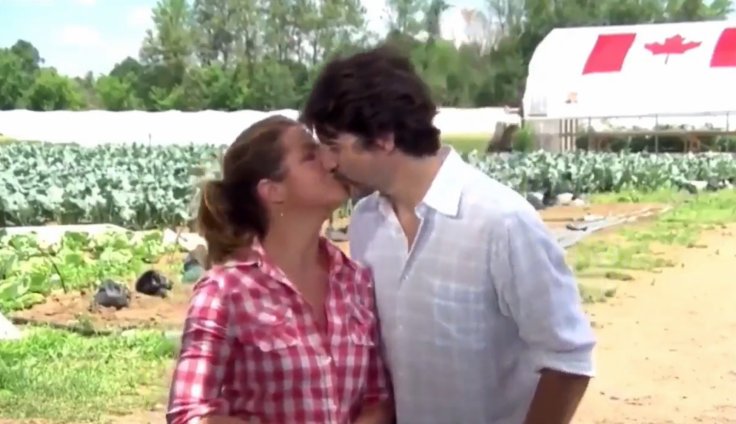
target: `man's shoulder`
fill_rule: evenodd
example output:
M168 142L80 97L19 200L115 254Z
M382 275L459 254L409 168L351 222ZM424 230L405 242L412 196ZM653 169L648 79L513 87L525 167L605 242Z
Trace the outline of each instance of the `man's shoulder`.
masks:
M377 191L363 197L355 204L351 213L351 223L355 220L360 220L370 215L379 211L379 194Z
M494 223L514 217L524 216L524 217L537 215L536 210L521 194L509 186L475 168L469 174L467 183L464 188L461 200L461 209L471 218L483 217L485 221L490 221Z

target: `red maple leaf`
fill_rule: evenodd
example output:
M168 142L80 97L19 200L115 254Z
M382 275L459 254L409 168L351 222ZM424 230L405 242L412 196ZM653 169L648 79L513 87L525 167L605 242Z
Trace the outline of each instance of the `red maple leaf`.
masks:
M663 43L653 43L645 44L645 48L650 51L654 55L659 55L663 54L666 55L665 62L666 65L671 54L682 54L701 45L701 42L685 42L685 40L680 34L666 38Z

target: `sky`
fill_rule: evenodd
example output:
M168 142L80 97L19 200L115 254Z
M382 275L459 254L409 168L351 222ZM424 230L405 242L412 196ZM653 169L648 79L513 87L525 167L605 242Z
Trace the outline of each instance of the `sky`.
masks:
M47 66L53 66L61 73L73 76L81 76L90 71L97 74L110 72L114 65L128 56L137 57L146 29L151 27L151 10L157 0L0 0L0 48L9 47L19 39L31 42L39 51ZM383 28L383 2L375 0L365 2L371 28ZM482 9L485 0L456 0L448 2L454 6Z

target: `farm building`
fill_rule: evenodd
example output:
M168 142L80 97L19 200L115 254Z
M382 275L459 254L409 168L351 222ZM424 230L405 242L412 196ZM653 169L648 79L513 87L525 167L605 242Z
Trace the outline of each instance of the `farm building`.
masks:
M634 138L653 140L655 152L667 150L657 142L666 139L678 141L681 148L688 151L701 150L701 142L732 138L736 133L736 20L623 26L565 28L552 30L537 47L530 62L523 102L524 117L535 132L541 147L552 151L571 150L584 139L587 148L608 150L613 140L629 142Z

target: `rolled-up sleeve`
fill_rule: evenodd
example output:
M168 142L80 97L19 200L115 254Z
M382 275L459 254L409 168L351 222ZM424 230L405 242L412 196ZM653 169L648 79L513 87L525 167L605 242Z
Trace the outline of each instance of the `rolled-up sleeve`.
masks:
M491 278L497 290L501 311L516 322L520 336L528 345L531 351L536 371L549 369L571 374L590 376L594 375L593 351L595 339L589 320L583 310L577 283L572 272L566 263L564 251L559 245L536 212L530 209L505 213L492 232L490 259Z
M167 415L167 423L174 424L196 423L202 417L214 415L228 415L230 406L220 395L221 386L223 382L232 350L228 336L229 312L229 304L226 300L226 296L215 281L205 281L198 284L193 294L185 323L180 354L176 365L171 386L169 404Z

